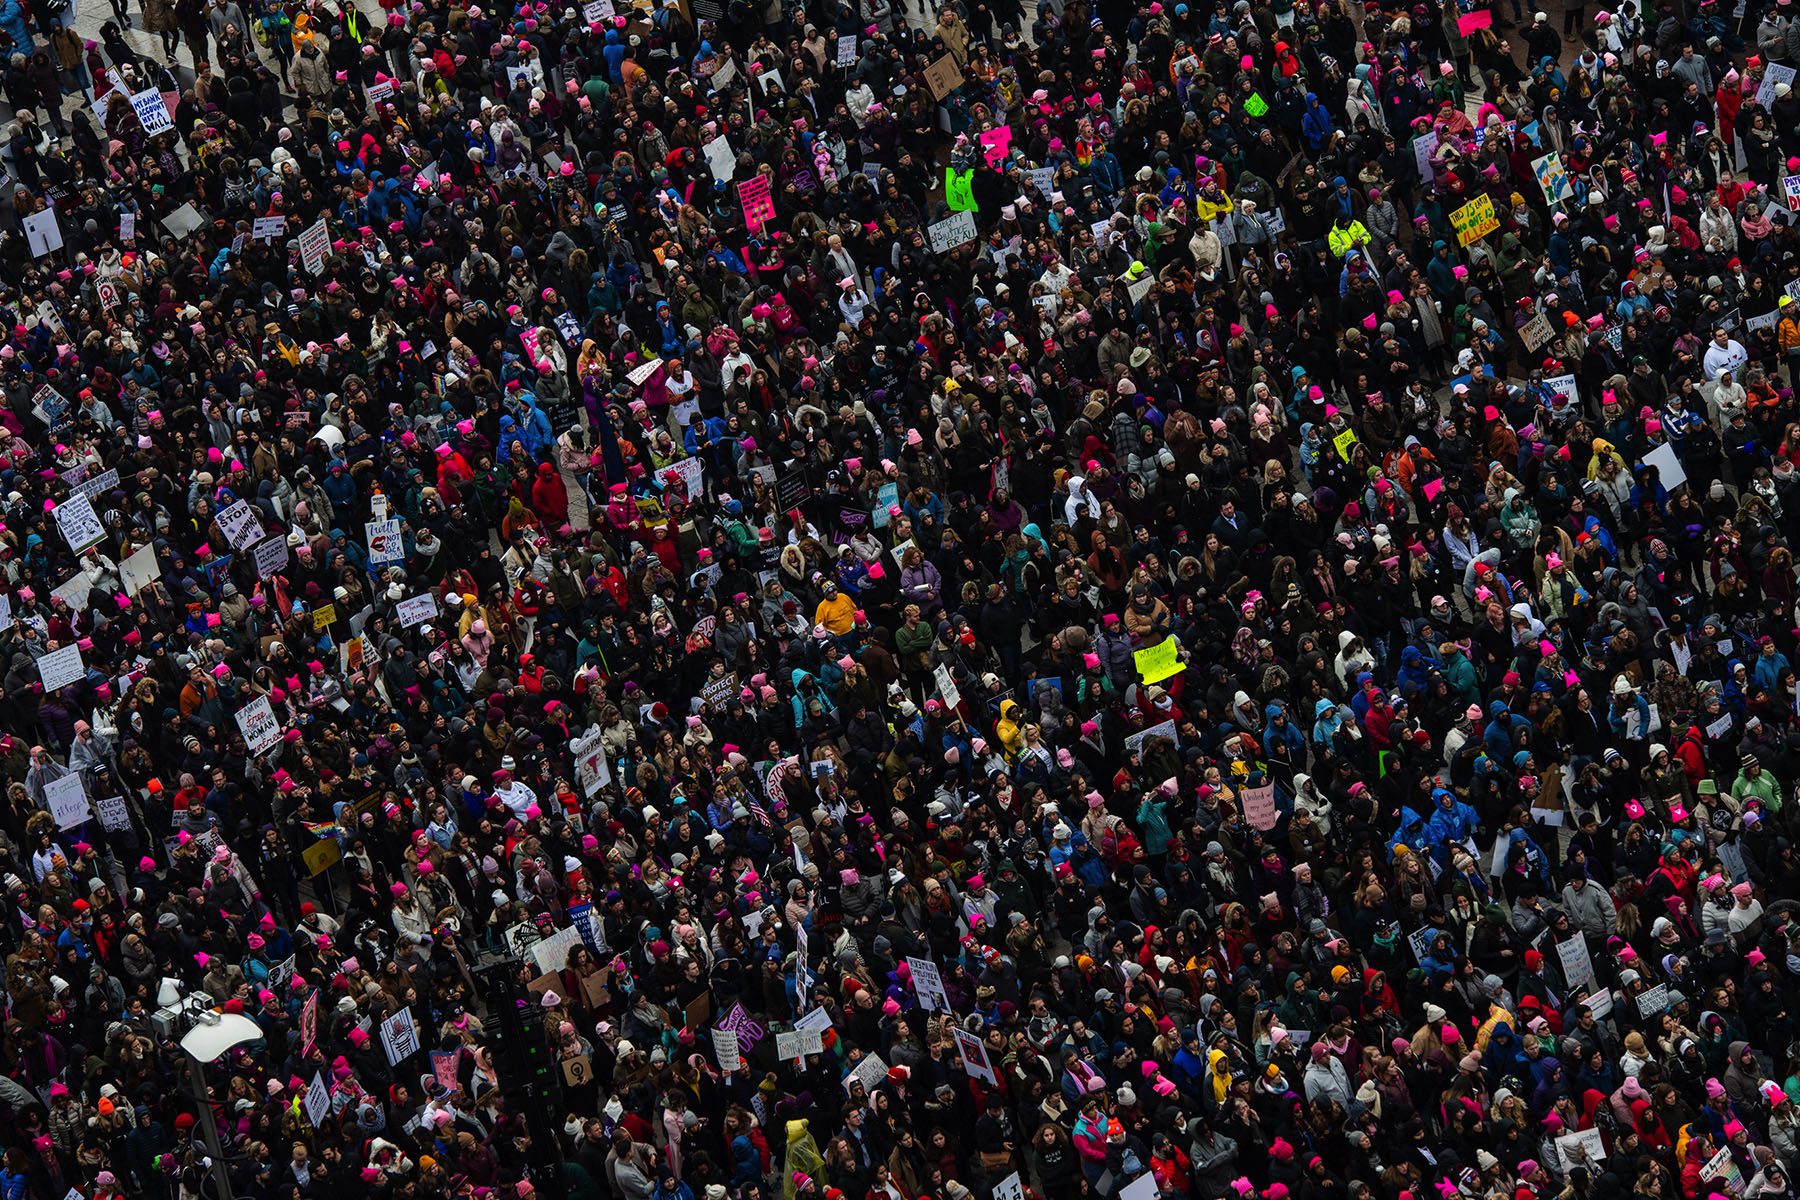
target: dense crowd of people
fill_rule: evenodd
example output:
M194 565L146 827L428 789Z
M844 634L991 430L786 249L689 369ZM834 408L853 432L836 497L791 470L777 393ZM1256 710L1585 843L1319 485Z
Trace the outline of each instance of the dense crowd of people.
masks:
M0 0L6 102L0 250L0 908L0 1200L527 1200L1785 1200L1800 1144L1797 600L1800 326L1800 21L1790 0L1622 0L1614 11L1386 0L958 0L931 11L902 0L380 0L117 0L93 39L59 0ZM181 1039L230 1015L255 1031L209 1062Z

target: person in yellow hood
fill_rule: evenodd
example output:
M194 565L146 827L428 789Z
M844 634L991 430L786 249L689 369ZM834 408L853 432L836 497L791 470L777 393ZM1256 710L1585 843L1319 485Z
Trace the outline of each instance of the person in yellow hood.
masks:
M1609 457L1615 461L1621 470L1629 471L1628 465L1615 449L1612 443L1602 438L1595 438L1592 444L1593 456L1589 462L1586 474L1586 479L1593 480L1598 478L1602 462Z
M1222 1104L1232 1085L1232 1076L1229 1059L1224 1050L1215 1048L1208 1052L1208 1064L1215 1103Z
M995 736L1001 745L1009 763L1017 760L1023 749L1024 739L1019 717L1020 709L1016 701L1006 700L1000 705L1000 715L995 727Z
M783 1194L786 1200L795 1200L801 1180L809 1180L813 1176L822 1173L824 1161L805 1117L788 1120L786 1127L786 1158L783 1176Z

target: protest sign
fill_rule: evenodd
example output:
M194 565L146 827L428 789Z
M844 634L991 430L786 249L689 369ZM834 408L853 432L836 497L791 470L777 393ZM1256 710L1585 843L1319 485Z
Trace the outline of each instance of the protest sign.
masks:
M175 126L161 92L154 88L149 88L130 95L130 104L146 135L151 137L173 130Z
M1166 737L1172 740L1177 737L1177 726L1175 721L1171 719L1132 734L1125 739L1127 748L1140 753L1144 742L1153 737Z
M985 1045L977 1035L955 1026L952 1030L967 1075L991 1086L997 1086L998 1078L987 1052Z
M947 52L928 66L925 71L924 78L934 100L942 101L960 86L964 76L952 57Z
M161 571L153 543L147 543L119 562L119 571L122 588L128 596L135 596L160 577Z
M308 1120L315 1128L322 1127L331 1110L331 1101L329 1092L319 1072L316 1072L305 1093L304 1104Z
M1278 814L1274 801L1274 785L1265 785L1260 787L1242 789L1239 797L1244 817L1254 828L1265 832L1273 828L1278 823Z
M89 818L90 810L81 773L72 773L50 781L44 785L44 797L46 807L55 820L59 829L66 830L80 826Z
M402 628L409 628L434 619L439 611L435 594L428 591L420 595L401 600L396 607L396 617Z
M395 1066L409 1058L420 1049L417 1027L410 1009L402 1008L381 1023L381 1040L390 1066Z
M772 199L769 180L760 173L736 184L739 200L747 226L754 232L760 232L765 224L777 215Z
M27 244L34 258L46 255L62 248L64 242L55 208L47 207L39 211L25 216L21 220L27 239Z
M1671 491L1687 482L1688 477L1672 444L1664 443L1653 448L1645 453L1642 460L1645 465L1657 468L1659 481L1665 489Z
M1457 233L1459 244L1465 247L1498 230L1499 225L1491 197L1482 194L1450 213L1451 222Z
M273 711L269 698L265 694L238 711L234 717L251 756L259 755L279 744L282 734L281 725Z
M1142 681L1146 685L1156 683L1185 671L1187 666L1179 660L1179 644L1174 637L1165 637L1158 645L1134 652L1134 663Z
M953 1011L937 965L933 960L916 956L908 956L906 960L910 971L915 992L921 1007L928 1011L949 1013Z
M721 1028L730 1030L738 1035L740 1046L747 1054L767 1036L765 1027L753 1020L740 1002L734 1005L717 1024Z
M1520 338L1527 351L1535 352L1554 337L1555 329L1546 314L1540 312L1519 329Z
M106 536L104 527L94 510L91 501L84 495L74 495L56 507L54 515L58 528L71 550L78 554L102 541Z
M1562 155L1544 155L1544 158L1532 158L1532 172L1537 178L1537 187L1543 188L1544 200L1559 204L1571 193L1570 176L1562 164Z
M1764 68L1764 72L1755 95L1756 103L1767 109L1774 101L1776 87L1783 82L1792 86L1796 73L1795 67L1777 63L1769 63Z
M95 802L94 809L102 827L110 832L121 832L131 829L131 815L126 800L121 796L110 796Z
M284 570L289 563L289 547L285 536L278 534L256 544L252 554L258 579L266 579Z
M719 134L702 145L702 152L709 169L717 182L730 182L733 178L736 167L736 156L726 135Z
M590 735L570 742L570 751L575 763L578 784L582 787L583 795L592 796L612 781L610 767L607 761L601 731L596 728Z
M715 1053L720 1069L728 1074L738 1071L742 1065L741 1049L737 1032L721 1028L715 1028L710 1032Z
M238 499L217 514L216 520L228 543L236 550L242 550L263 536L263 528L255 509L246 501Z
M973 193L973 169L958 170L954 167L945 167L945 185L946 203L953 212L971 212L978 211L978 206Z
M42 655L36 663L45 692L54 692L84 677L85 670L79 645L73 643Z
M1590 951L1583 936L1578 934L1556 945L1566 985L1572 990L1578 989L1593 981L1594 973Z
M317 275L323 271L325 258L330 249L330 238L329 227L325 217L321 216L316 222L301 233L297 240L297 244L303 264L310 273Z
M929 247L933 253L942 254L974 240L978 234L972 215L967 212L958 212L949 217L930 225L927 230Z

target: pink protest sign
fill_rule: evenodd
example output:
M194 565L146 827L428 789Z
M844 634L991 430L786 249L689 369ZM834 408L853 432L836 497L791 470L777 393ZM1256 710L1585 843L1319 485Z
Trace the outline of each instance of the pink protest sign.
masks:
M769 182L765 177L758 175L741 182L736 186L746 223L751 230L759 232L766 223L774 218L776 214L772 200Z

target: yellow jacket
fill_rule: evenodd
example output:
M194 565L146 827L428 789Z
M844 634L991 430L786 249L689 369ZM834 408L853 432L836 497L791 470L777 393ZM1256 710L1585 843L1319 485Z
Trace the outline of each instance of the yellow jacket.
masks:
M1347 255L1350 250L1368 244L1371 235L1362 223L1353 219L1348 226L1342 227L1333 226L1328 235L1328 244L1333 254L1341 258Z
M1777 326L1777 337L1780 350L1785 354L1800 348L1800 304L1791 304L1782 306L1780 319Z
M815 610L815 624L824 626L833 636L845 636L852 630L857 606L849 596L841 591L820 602Z

